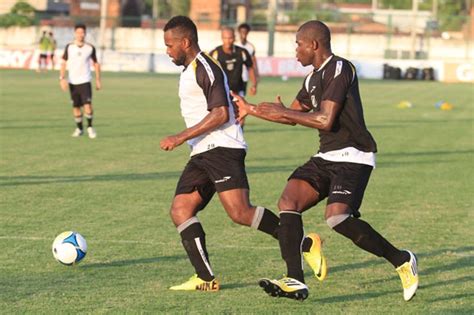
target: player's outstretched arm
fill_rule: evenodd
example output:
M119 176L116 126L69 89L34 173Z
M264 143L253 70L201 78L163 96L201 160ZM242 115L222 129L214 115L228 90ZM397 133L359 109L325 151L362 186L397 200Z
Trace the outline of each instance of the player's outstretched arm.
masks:
M321 103L318 111L310 112L294 110L286 108L278 108L274 106L270 106L267 104L263 104L257 108L263 115L270 116L280 117L293 123L320 130L330 131L336 118L342 107L341 104L328 100L321 101Z
M274 122L285 124L294 125L291 121L282 117L277 117L273 115L267 115L260 111L260 107L264 104L274 107L282 108L286 109L286 108L281 101L281 99L278 95L275 103L265 102L261 103L257 106L253 104L248 103L244 98L233 92L231 92L234 101L238 109L238 121L240 121L248 115L254 116L262 119Z
M166 151L170 151L185 142L185 141L196 137L213 130L224 124L229 121L229 117L228 106L221 106L212 108L210 112L197 124L175 135L168 136L160 141L160 148Z

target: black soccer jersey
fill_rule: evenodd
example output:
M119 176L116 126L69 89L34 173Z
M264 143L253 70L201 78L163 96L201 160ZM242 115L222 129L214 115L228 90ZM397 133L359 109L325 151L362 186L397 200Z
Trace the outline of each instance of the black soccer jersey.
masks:
M237 93L245 90L245 86L242 77L242 70L244 65L249 68L253 66L252 58L246 49L235 45L233 47L232 54L226 54L223 50L222 45L212 50L210 54L214 59L218 60L227 76L229 82L229 86L231 90Z
M362 104L359 92L358 80L355 68L349 61L340 57L333 55L318 69L316 69L306 77L302 87L296 97L300 102L309 107L314 111L319 111L321 102L325 100L329 100L341 104L342 108L338 114L330 131L319 130L320 143L319 152L323 153L350 147L354 147L358 150L365 152L376 152L377 149L375 141L367 129L364 121Z

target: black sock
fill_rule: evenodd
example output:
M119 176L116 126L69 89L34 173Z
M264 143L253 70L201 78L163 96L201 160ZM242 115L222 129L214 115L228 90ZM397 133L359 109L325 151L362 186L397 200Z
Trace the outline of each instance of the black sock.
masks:
M182 239L182 243L186 251L191 262L195 269L197 274L201 279L206 281L210 281L214 279L214 275L211 269L207 251L205 241L205 234L201 224L197 221L188 226L183 229L180 233Z
M305 252L309 252L311 247L313 243L312 239L307 237L305 237L302 244L302 251Z
M303 233L303 226L301 214L295 211L282 211L280 214L279 245L280 243L281 254L287 265L287 276L298 280L304 283L304 278L302 264L301 244L304 236Z
M257 207L256 212L256 217L254 220L253 224L257 225L256 228L261 231L270 235L276 239L278 239L278 235L280 219L270 210L262 207Z
M93 114L92 113L90 114L85 114L86 120L87 118L88 127L92 127Z
M78 129L83 130L83 125L82 116L76 116L75 119L76 125Z
M378 233L366 222L357 218L349 217L346 220L336 225L333 229L337 232L352 240L355 245L379 257L385 257L394 267L398 267L410 259L409 254L405 251L400 251Z

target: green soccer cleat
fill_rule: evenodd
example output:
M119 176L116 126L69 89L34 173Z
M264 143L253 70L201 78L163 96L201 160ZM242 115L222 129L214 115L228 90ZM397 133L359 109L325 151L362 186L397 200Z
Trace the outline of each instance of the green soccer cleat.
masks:
M303 301L307 298L309 294L308 287L303 283L295 279L287 277L285 277L279 280L273 280L264 278L259 280L259 286L262 287L267 294L273 297L284 297L301 301Z
M419 281L418 277L417 264L417 260L415 255L411 252L407 250L410 256L410 260L406 262L397 268L396 269L399 275L402 282L403 290L403 296L405 301L409 301L415 296Z
M312 269L316 278L320 281L322 281L326 278L327 272L327 265L326 260L322 252L322 243L319 235L315 233L311 233L306 236L312 240L312 244L309 252L303 252L303 256L306 262Z
M170 287L169 289L171 290L180 291L210 291L214 292L219 290L220 288L218 281L214 279L210 281L205 281L200 278L195 274L187 281L182 284Z

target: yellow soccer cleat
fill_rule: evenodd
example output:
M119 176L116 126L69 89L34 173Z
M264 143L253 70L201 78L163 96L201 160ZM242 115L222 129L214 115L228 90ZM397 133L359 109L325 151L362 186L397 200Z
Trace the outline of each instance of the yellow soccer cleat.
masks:
M397 268L396 269L399 275L402 282L404 300L407 301L411 300L416 293L418 286L419 281L418 277L417 264L417 260L415 255L411 251L407 251L410 256L410 260Z
M320 238L318 234L314 233L311 233L306 236L312 240L312 244L309 252L303 252L303 256L306 262L312 269L316 278L320 281L322 281L326 278L327 272L327 265L326 260L322 252L322 243Z
M295 279L289 277L285 277L279 280L273 280L265 278L259 280L259 286L262 287L267 294L273 297L284 297L293 299L301 301L305 300L309 294L308 287L303 283Z
M220 287L218 282L215 278L211 281L205 281L200 278L195 274L187 281L182 284L170 287L169 289L171 290L182 291L210 291L214 292L219 290Z

